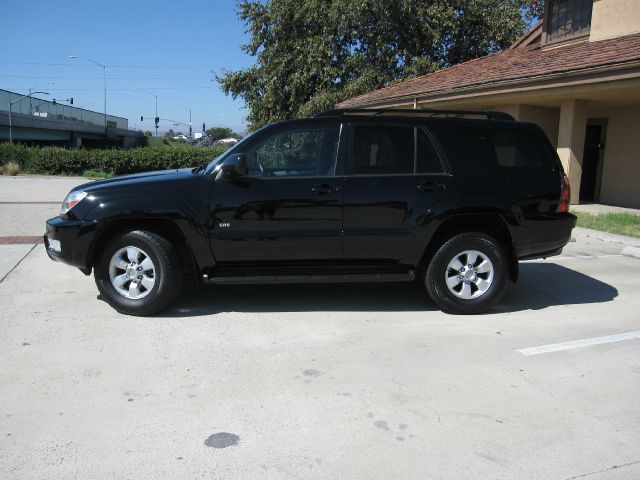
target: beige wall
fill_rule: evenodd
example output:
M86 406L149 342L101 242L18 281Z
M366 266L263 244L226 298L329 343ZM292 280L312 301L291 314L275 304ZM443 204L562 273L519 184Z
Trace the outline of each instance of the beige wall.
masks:
M602 118L608 120L605 144L600 195L600 202L610 204L634 208L640 208L640 106L633 107L602 108L596 109L590 108L588 112L588 118Z
M537 124L543 129L554 147L557 148L558 138L558 128L560 113L559 109L520 104L513 104L511 105L499 105L491 107L488 109L499 111L510 114L517 120L529 122Z
M521 105L519 120L535 123L539 125L545 132L554 147L557 148L558 144L558 129L560 114L560 110L558 109L526 105Z
M590 36L590 41L596 41L640 32L640 0L594 0L592 18L592 22Z

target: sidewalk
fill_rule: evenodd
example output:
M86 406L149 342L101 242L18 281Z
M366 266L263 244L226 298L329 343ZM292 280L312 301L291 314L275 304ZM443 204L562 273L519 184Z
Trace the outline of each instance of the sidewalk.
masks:
M575 227L573 231L573 238L588 237L607 242L619 244L623 246L621 253L624 255L634 257L640 259L640 239L632 237L624 236L596 230L580 227Z
M571 205L570 210L575 213L584 213L593 215L597 215L609 213L627 213L631 214L640 215L640 209L635 209L608 205L602 204L595 204L591 204Z

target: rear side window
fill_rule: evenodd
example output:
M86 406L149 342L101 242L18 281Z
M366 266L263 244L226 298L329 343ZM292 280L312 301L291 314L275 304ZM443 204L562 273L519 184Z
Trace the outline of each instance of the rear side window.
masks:
M354 128L355 138L353 174L408 174L414 172L414 150L413 127L373 126L358 126Z
M416 169L417 173L443 173L444 170L438 154L427 132L422 128L417 128L417 136Z
M536 168L543 167L545 162L545 157L539 147L533 136L530 132L523 130L496 130L493 135L497 163L500 167L511 168Z
M443 141L454 169L459 173L471 175L501 170L508 174L528 169L553 168L552 160L545 152L535 134L527 129L520 128L498 127L490 125L452 125L450 131L439 134Z

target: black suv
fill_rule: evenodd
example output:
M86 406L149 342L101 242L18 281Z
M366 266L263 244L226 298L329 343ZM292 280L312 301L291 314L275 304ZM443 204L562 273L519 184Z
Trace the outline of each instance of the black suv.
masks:
M518 279L518 260L557 255L568 241L576 219L569 211L569 184L554 149L539 126L515 121L504 113L409 110L332 110L310 118L282 122L264 127L204 167L138 174L89 183L73 189L64 201L61 215L46 222L45 245L50 258L78 267L88 276L93 268L97 287L110 305L124 314L149 315L166 308L176 297L185 278L194 277L207 284L391 282L420 280L435 303L445 312L469 314L485 311L500 299L509 281Z

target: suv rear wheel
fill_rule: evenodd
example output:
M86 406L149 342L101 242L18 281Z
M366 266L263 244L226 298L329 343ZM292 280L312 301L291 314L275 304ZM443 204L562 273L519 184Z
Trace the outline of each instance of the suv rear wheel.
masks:
M506 288L508 279L508 259L503 247L495 238L481 233L472 232L455 235L440 247L432 258L425 275L425 285L431 298L444 312L459 314L478 314L488 309L500 300Z
M107 244L95 267L95 282L104 299L115 309L123 314L144 316L153 314L167 307L176 298L182 283L182 271L178 253L170 242L157 234L146 231L134 231L113 238Z

